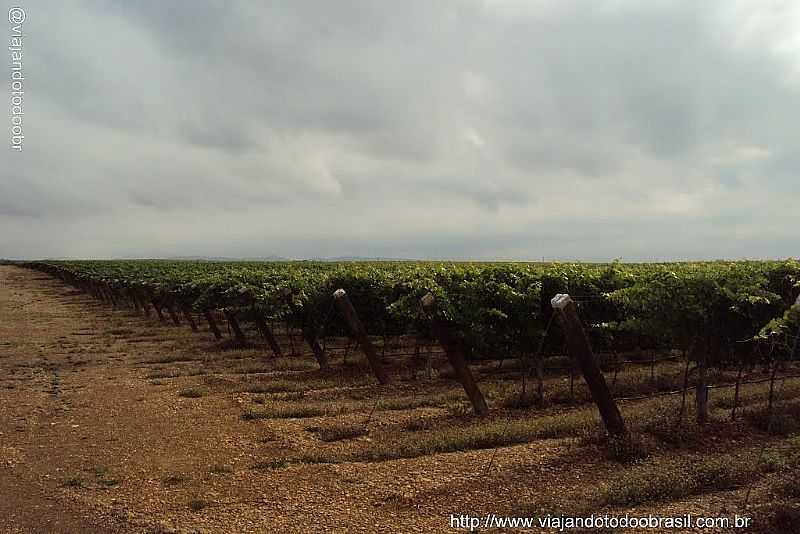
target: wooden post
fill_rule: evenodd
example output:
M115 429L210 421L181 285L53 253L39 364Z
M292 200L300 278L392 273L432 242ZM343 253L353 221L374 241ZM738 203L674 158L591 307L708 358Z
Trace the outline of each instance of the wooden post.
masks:
M702 425L706 423L708 418L708 387L705 361L699 366L699 377L698 384L696 388L696 400L697 420L698 424Z
M181 310L184 316L193 332L198 332L198 327L195 321L191 311L190 307L185 304L181 305Z
M544 403L544 355L540 353L537 358L536 365L537 389L537 395L538 401L543 407Z
M204 309L203 314L207 322L208 322L210 331L212 332L217 340L222 339L222 335L210 310L208 309Z
M272 331L267 324L263 316L262 316L256 312L254 319L255 324L262 337L267 341L275 357L281 357L282 353L281 349Z
M740 358L739 366L736 380L734 397L733 401L733 405L731 413L731 421L735 421L737 416L737 411L739 402L740 394L740 386L742 378L744 365L744 359Z
M776 376L779 364L779 360L775 359L772 370L770 378L770 386L769 390L767 411L768 421L768 427L771 431L771 427L773 419L773 414Z
M568 349L572 356L578 363L591 394L598 408L608 433L614 436L621 436L626 434L626 428L620 412L608 388L602 373L593 354L587 335L583 328L574 303L568 294L558 294L551 300L551 304L557 315L565 335Z
M351 302L344 289L339 289L334 292L333 297L338 310L348 325L352 333L357 340L366 355L372 370L381 385L385 385L390 382L390 378L383 366L383 363L380 355L378 355L370 339Z
M100 300L105 301L107 298L99 282L95 281L92 281L91 284L93 288L95 297Z
M655 372L656 358L656 353L655 349L653 349L651 354L650 371L650 376L651 382L654 381Z
M800 348L800 325L798 325L798 329L789 358L790 361L794 361L798 355L798 351ZM799 294L793 306L800 312L800 296Z
M112 302L112 300L103 282L97 282L97 286L103 300L110 303Z
M223 313L231 328L237 341L241 343L246 343L246 338L240 327L239 323L237 319L234 314L227 309L223 309Z
M690 363L691 359L686 355L684 350L684 355L686 358L686 363L684 373L684 377L682 393L682 399L679 414L681 421L686 411L686 405L687 393L689 385L689 379Z
M135 310L140 311L141 307L134 291L130 288L126 288L126 292L128 295L132 303Z
M146 300L140 298L139 302L140 302L141 307L145 315L148 319L151 315L150 308L150 306Z
M113 309L117 307L117 304L115 296L114 291L110 286L109 284L104 282L103 285L104 288L112 305Z
M698 383L695 390L696 418L698 424L702 425L706 423L708 418L708 396L707 367L707 358L708 346L705 340L699 339L694 346L694 358L698 366Z
M151 302L160 320L165 323L166 322L165 318L164 318L160 307L156 300L152 300Z
M575 382L575 361L574 356L570 363L569 388L570 388L569 393L571 403L575 403L575 394L574 390Z
M482 416L487 415L489 411L485 400L467 364L458 341L451 331L451 326L435 314L436 306L435 297L429 292L421 300L422 308L430 318L433 333L444 349L449 361L472 404L475 414Z
M150 311L147 299L143 293L136 289L132 289L132 290L136 297L146 317L150 318Z
M166 307L169 315L173 322L175 326L180 326L180 322L173 303L169 302Z
M329 364L327 356L325 352L319 344L316 336L313 332L311 328L305 327L301 330L304 338L311 348L313 353L319 364L321 369L325 370L329 369Z

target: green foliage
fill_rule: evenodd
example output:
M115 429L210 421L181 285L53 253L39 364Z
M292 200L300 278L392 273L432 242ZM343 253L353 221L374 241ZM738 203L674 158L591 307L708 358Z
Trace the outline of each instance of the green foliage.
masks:
M797 273L798 269L796 262L716 262L712 263L660 265L638 272L632 285L612 292L608 297L626 310L626 322L636 324L651 335L668 338L672 346L683 349L702 348L693 352L716 363L735 356L734 343L755 339L764 325L785 310L785 298L771 290L770 277L773 270L784 270L789 264Z
M430 323L420 310L420 298L430 291L436 299L436 313L456 326L468 357L533 354L552 315L549 299L557 292L571 293L594 343L638 344L645 338L662 347L690 349L717 364L745 356L752 357L757 343L773 343L781 335L785 346L800 324L798 307L790 308L800 289L800 264L796 260L650 264L506 263L388 262L225 262L134 260L126 261L56 261L28 264L83 288L100 281L121 294L199 310L211 308L230 309L245 318L257 313L268 320L281 321L325 335L348 335L348 331L333 306L333 291L344 288L369 333L377 335L415 332L426 337ZM557 327L547 340L551 346L561 346Z

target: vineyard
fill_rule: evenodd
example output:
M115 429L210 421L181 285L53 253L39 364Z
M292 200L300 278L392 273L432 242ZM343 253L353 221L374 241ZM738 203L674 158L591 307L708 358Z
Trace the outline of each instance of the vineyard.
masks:
M28 266L53 275L115 305L124 303L148 313L150 305L163 321L163 309L177 325L181 314L196 331L198 317L203 317L217 338L222 336L216 317L221 313L236 343L248 342L242 324L250 321L276 357L283 354L274 332L278 327L288 332L293 355L298 353L292 332L297 331L324 370L328 367L327 341L348 338L368 353L372 369L382 384L391 380L382 367L382 360L392 356L419 356L421 345L448 344L430 328L440 322L466 361L513 359L522 372L523 385L527 374L538 375L538 402L544 401L541 383L547 355L564 355L565 337L553 324L552 297L563 292L572 296L592 345L601 356L601 366L615 375L626 362L676 358L678 354L687 361L684 390L688 384L692 361L705 388L707 369L738 369L737 385L744 369L754 370L757 364L785 368L797 355L798 310L793 305L800 294L800 261L789 260L653 264L600 264L362 263L237 263L169 261L72 261L33 263ZM346 296L348 312L335 305L336 292ZM381 356L375 356L370 336L380 338ZM436 303L429 310L420 305L426 295ZM407 352L408 336L414 339L412 353ZM574 363L565 365L574 375ZM526 402L525 389L518 401Z
M135 260L127 261L48 261L0 266L0 396L0 452L16 467L6 475L26 473L80 508L105 510L118 532L304 532L316 520L332 531L448 532L450 512L499 513L515 516L636 512L672 515L677 508L715 515L732 510L755 517L762 532L797 532L800 436L800 264L797 260L646 264L379 262L216 262ZM24 478L0 478L0 486L19 484ZM20 508L11 501L0 517Z

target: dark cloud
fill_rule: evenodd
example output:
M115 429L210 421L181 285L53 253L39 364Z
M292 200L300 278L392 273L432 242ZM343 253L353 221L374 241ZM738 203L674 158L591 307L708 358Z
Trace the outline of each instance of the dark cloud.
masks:
M187 1L87 2L37 2L27 6L25 148L21 154L9 150L0 171L0 256L341 256L537 259L545 258L638 259L780 256L795 254L797 211L791 203L800 166L795 120L800 114L800 63L795 36L800 28L800 9L790 4L772 9L757 2L690 2L467 0L456 2L411 1L402 3L302 0L289 3Z

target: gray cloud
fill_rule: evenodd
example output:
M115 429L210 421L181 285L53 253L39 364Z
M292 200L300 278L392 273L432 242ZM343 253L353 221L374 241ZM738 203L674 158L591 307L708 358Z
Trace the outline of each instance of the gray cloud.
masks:
M798 212L791 201L798 188L800 142L794 122L800 114L800 63L795 36L800 28L800 7L764 8L760 2L695 2L466 0L449 2L410 1L401 3L296 1L290 3L236 2L87 2L26 2L25 45L25 146L22 154L9 150L0 169L0 257L91 256L376 256L493 259L670 259L796 255Z

